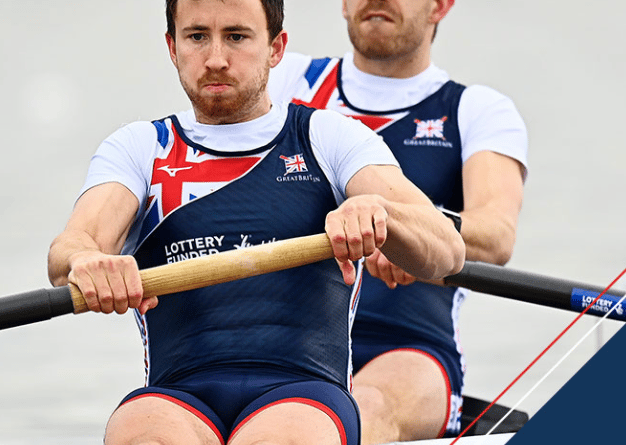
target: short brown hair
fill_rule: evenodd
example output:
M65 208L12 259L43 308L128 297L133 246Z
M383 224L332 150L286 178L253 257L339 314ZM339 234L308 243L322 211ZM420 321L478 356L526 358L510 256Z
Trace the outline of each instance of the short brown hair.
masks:
M270 41L273 41L276 36L282 31L284 18L284 0L261 0L262 5L266 16L267 23L267 27L270 37ZM167 34L174 38L175 38L175 19L178 0L166 0L166 10Z

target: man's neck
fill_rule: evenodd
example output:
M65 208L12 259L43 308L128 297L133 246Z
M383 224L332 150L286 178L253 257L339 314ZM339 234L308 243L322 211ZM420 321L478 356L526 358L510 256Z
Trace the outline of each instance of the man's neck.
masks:
M427 69L430 65L430 47L424 51L417 51L408 55L384 59L371 59L366 57L354 48L354 64L360 71L377 76L393 78L408 78L416 76Z

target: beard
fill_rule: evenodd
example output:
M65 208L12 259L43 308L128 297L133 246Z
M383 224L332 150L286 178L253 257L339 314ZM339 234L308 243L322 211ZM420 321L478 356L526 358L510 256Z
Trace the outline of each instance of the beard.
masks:
M206 74L196 82L196 87L192 87L183 77L179 75L182 86L193 106L198 121L205 120L218 124L230 124L249 120L245 117L254 113L262 103L268 81L270 67L268 62L265 67L257 72L247 85L242 85L235 79L229 76L211 73ZM230 91L226 94L206 94L202 88L212 82L216 82L231 85L234 91Z
M385 32L377 25L372 22L369 26L373 28L364 32L361 27L363 21L359 18L364 16L367 11L375 8L369 5L379 3L373 0L355 16L347 20L348 34L350 40L356 51L368 59L375 60L387 60L402 57L413 53L422 45L423 37L423 33L418 28L417 19L408 21L403 20L393 12L384 7L387 4L381 4L377 9L387 10L396 20L394 23L396 26L393 33Z

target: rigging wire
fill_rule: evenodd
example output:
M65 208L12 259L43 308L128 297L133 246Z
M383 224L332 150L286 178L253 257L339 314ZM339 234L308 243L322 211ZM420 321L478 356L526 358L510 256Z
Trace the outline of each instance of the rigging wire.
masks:
M626 268L584 309L543 351L502 391L459 435L448 445L454 445L461 437L465 435L478 420L493 406L499 401L501 397L511 389L526 373L530 369L578 322L591 308L593 308L600 298L620 280L626 273ZM599 321L602 322L619 304L619 303L612 306L611 310ZM509 415L510 411L500 420L496 426ZM486 435L490 434L495 428L494 426ZM624 299L626 295L620 300L620 304ZM545 379L546 375L540 382Z

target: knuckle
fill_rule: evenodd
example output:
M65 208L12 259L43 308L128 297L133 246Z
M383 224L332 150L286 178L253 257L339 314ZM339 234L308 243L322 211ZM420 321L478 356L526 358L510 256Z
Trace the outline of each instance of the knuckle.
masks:
M136 261L134 257L130 256L122 256L121 258L120 256L120 261L123 266L127 268L136 266Z
M373 239L375 235L375 232L373 228L371 227L366 227L363 229L361 234L363 238L368 239Z
M97 298L92 294L87 293L83 293L83 296L89 310L96 312L99 312L101 308L100 309L100 304Z
M358 235L349 235L347 238L347 242L349 246L360 246L362 243L362 237Z
M115 269L114 268L114 264L111 258L107 257L100 257L93 265L92 267L97 270L104 270L108 272L110 272Z
M338 233L331 235L331 241L332 243L337 245L346 243L346 236L342 233Z
M141 300L143 297L143 293L139 290L134 290L129 292L129 299L134 300Z
M78 276L82 276L86 274L88 274L88 266L85 264L80 263L82 264L77 264L72 267L72 271L71 274L78 277Z
M107 305L113 303L114 299L112 294L110 293L101 293L99 296L99 301L103 304Z
M116 304L114 309L116 313L121 314L125 313L128 309L129 306L126 304L118 304L117 306Z

